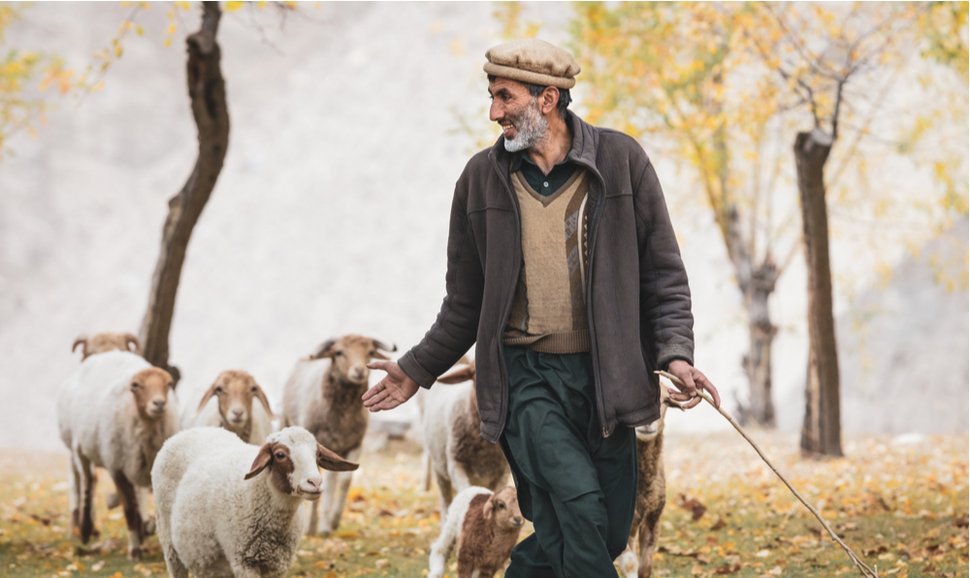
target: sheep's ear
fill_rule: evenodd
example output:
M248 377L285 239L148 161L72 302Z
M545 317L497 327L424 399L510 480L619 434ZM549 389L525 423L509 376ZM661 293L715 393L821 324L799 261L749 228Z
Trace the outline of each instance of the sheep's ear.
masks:
M458 369L438 378L439 382L447 384L456 384L473 379L475 375L475 369L473 365L468 365L468 366Z
M669 407L673 407L684 411L683 404L674 400L669 397L669 389L665 385L661 384L662 391L661 392L661 402Z
M265 394L259 385L257 383L256 388L256 392L255 394L265 409L270 418L275 417L272 411L268 400Z
M125 333L124 335L126 346L129 350L141 356L142 352L141 347L138 338L134 335L130 333Z
M483 507L483 514L485 519L489 521L492 517L494 512L494 494L488 498Z
M77 337L73 344L71 349L72 353L75 352L78 345L83 345L82 354L83 354L87 344L88 338L83 335Z
M198 412L202 410L207 403L216 393L216 389L219 385L221 380L221 375L216 380L210 387L202 398L198 407L196 411Z
M318 443L317 446L317 465L322 468L331 471L350 471L358 469L359 464L347 461L342 458L335 453Z
M272 444L268 442L261 447L259 452L251 467L250 471L245 475L244 480L248 480L257 475L269 465L272 460Z
M319 359L326 357L329 357L332 353L332 348L336 343L338 339L328 339L321 344L309 357L310 360Z

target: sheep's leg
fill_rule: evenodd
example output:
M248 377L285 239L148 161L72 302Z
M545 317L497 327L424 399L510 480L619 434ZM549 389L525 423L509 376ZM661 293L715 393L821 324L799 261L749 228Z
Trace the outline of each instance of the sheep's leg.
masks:
M139 513L142 520L143 531L142 534L143 538L149 536L154 535L156 531L156 522L155 517L150 514L149 505L150 487L137 486L136 491L136 495L139 509Z
M426 492L430 491L432 483L432 475L431 460L429 451L425 448L422 454L422 461L423 479L422 483L423 489Z
M441 523L444 524L446 519L448 509L453 498L453 489L450 480L445 476L436 473L435 476L437 485L439 490L440 504L439 504Z
M120 497L128 528L128 559L134 561L140 561L142 556L141 545L144 534L144 528L136 492L134 487L122 471L114 471L112 476Z
M472 486L471 482L468 475L462 467L453 461L448 466L448 474L450 478L452 488L456 494Z
M616 562L625 578L637 578L639 563L635 554L636 548L636 525L634 525L626 548L621 555L617 558Z
M261 578L260 571L256 568L245 564L240 560L230 560L230 566L234 578Z
M188 578L189 573L183 562L181 560L173 545L169 544L169 546L164 549L164 556L171 578Z
M80 500L79 527L81 541L86 544L94 532L94 493L96 482L93 464L79 451L75 451L79 476L78 492Z
M69 475L71 484L70 497L71 523L69 533L69 537L80 536L80 532L81 518L80 514L81 502L81 474L78 463L78 458L76 452L72 452L70 463Z
M329 517L331 521L331 530L335 530L338 528L345 506L354 471L348 471L337 474L338 492L336 498L332 503L329 512ZM344 459L353 462L359 462L359 458L361 453L361 448L359 447L348 452Z
M664 504L662 500L659 507L654 511L648 513L641 526L639 535L640 557L640 565L637 573L638 578L649 578L652 573L653 557L656 552L659 538L660 528L660 519Z
M307 535L314 536L319 532L324 535L329 534L332 530L329 517L330 505L332 503L336 487L337 476L335 472L329 471L324 471L322 476L323 480L322 495L318 502L310 502L311 513ZM318 514L321 509L322 513Z
M444 576L446 564L452 553L457 536L445 526L439 538L432 544L429 559L429 573L427 578L441 578Z

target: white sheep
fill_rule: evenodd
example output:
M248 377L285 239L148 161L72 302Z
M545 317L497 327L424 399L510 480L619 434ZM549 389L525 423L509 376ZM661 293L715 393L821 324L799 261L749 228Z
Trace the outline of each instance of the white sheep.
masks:
M141 544L144 538L154 532L155 524L148 514L148 494L151 484L150 473L153 462L164 441L177 431L177 407L172 376L164 370L153 367L140 356L129 352L110 351L87 358L61 388L57 404L58 421L61 438L71 452L71 488L72 532L77 531L85 544L95 532L93 498L96 479L94 467L105 467L114 482L125 514L129 536L128 557L133 560L141 559Z
M481 422L475 388L475 364L473 360L467 366L456 369L438 379L439 384L461 384L434 387L429 390L420 392L421 427L427 461L425 467L430 469L439 489L441 515L443 521L454 494L472 486L482 486L494 491L503 486L507 479L509 467L500 446L484 440L480 434Z
M202 577L270 578L285 575L295 560L297 547L306 525L301 503L318 499L322 493L322 479L317 466L336 471L350 471L359 466L344 460L319 444L309 432L299 427L290 427L271 435L260 448L246 443L222 428L202 427L181 432L166 443L155 462L152 473L158 519L159 539L170 575L174 578L186 578L189 572Z
M363 406L362 396L367 389L370 372L366 364L372 359L388 359L380 350L394 352L396 347L371 338L355 335L346 335L338 339L330 339L319 346L314 354L298 362L284 386L281 427L296 425L308 429L322 445L331 449L338 455L350 461L358 461L369 420L369 412ZM341 519L353 474L338 474L330 472L324 476L324 493L321 506L312 505L308 535L315 535L317 531L327 534L336 529ZM324 509L318 525L318 508Z
M141 347L137 337L130 333L117 333L103 332L89 337L85 335L78 336L74 342L72 348L72 352L76 351L78 346L82 345L82 361L92 355L114 350L123 351L130 351L139 355L142 354Z
M485 488L473 486L457 493L444 521L441 534L431 547L428 578L442 578L448 558L457 541L458 546L457 561L458 578L491 578L498 569L504 565L516 543L524 520L518 505L516 489L512 487L506 487L495 493Z
M261 445L272 431L273 414L268 400L262 389L248 372L237 370L229 370L221 373L211 385L203 392L199 386L184 392L180 386L180 400L182 408L181 429L205 426L213 426L222 427L234 433L247 443Z

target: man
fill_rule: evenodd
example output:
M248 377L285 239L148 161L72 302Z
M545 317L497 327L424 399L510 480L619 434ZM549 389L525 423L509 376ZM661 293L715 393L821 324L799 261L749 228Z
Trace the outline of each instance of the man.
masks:
M484 439L500 443L512 469L523 515L534 523L535 533L516 546L506 576L576 578L616 576L612 561L625 547L633 514L636 486L635 427L659 418L659 383L653 369L667 369L687 384L670 396L690 408L701 401L695 390L703 387L719 401L716 389L693 365L693 334L687 278L655 171L637 141L621 133L591 126L567 109L579 66L568 52L535 38L504 43L486 52L492 120L502 126L502 138L470 160L457 184L451 213L445 298L436 321L421 342L396 362L372 362L388 374L363 396L371 412L394 408L415 394L419 386L429 387L476 342L477 393Z

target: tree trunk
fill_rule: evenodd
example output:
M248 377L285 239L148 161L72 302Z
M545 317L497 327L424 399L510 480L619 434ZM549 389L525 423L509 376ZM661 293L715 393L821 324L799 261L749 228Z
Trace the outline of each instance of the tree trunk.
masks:
M811 132L802 132L797 135L794 148L803 225L808 278L808 321L810 349L806 388L806 410L800 446L806 453L843 456L841 440L839 373L833 311L831 273L828 240L827 211L823 176L825 164L834 141L831 136L817 128Z
M193 229L213 189L222 167L228 144L229 121L224 82L220 69L220 49L216 39L221 12L218 2L206 1L203 5L201 29L187 38L187 80L192 112L198 129L198 157L193 170L180 192L169 200L169 213L164 226L161 250L154 274L148 306L140 331L140 339L146 360L153 365L170 371L177 382L180 376L178 369L169 364L169 336L179 281L188 243Z
M771 322L768 301L775 287L778 273L774 263L770 258L753 272L744 294L745 306L749 320L749 352L743 357L743 365L749 380L750 395L748 406L742 410L742 417L746 422L751 420L764 427L776 427L775 414L772 397L771 362L771 348L777 329Z

